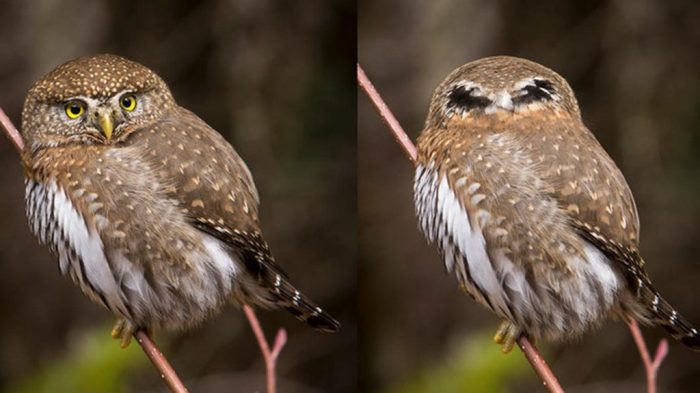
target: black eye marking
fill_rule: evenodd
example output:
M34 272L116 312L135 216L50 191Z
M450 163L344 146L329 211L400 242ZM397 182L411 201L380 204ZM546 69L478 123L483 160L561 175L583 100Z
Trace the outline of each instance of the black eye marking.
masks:
M537 101L546 101L553 100L556 93L553 85L550 81L542 79L534 79L534 85L528 85L521 89L522 94L513 98L513 104L526 104Z
M475 89L473 87L467 90L464 86L455 86L449 94L447 106L450 107L456 107L464 110L468 110L476 108L484 108L490 105L492 101L485 97L471 95Z
M541 79L536 79L535 82L535 86L546 91L551 94L555 91L553 84L549 80Z

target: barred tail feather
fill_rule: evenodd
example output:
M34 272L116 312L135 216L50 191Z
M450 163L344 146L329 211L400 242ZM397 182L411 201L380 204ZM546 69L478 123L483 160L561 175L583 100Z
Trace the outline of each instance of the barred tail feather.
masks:
M644 270L644 261L636 248L624 247L617 243L609 241L588 224L573 219L574 226L578 229L581 236L599 248L613 261L617 262L627 280L630 298L623 300L623 312L646 324L662 327L675 339L681 342L691 349L700 351L700 333L663 298L654 287Z
M326 332L336 332L340 330L340 323L295 288L288 280L281 267L275 263L267 244L259 232L253 232L233 231L234 235L223 233L215 227L208 225L204 222L194 223L199 229L216 237L232 247L231 251L236 254L242 263L248 280L241 278L238 288L237 299L241 302L266 308L284 308L300 320L318 330Z
M668 332L673 338L681 342L692 350L700 351L700 332L692 326L690 322L678 313L654 288L647 285L640 288L640 296L638 297L642 302L646 310L649 314L648 319L651 324L662 328Z
M256 272L248 271L254 280L249 281L240 288L244 294L242 298L243 302L256 305L265 308L284 308L297 318L315 329L326 332L337 332L340 328L340 323L322 309L290 283L281 269L272 263L259 263L255 266Z
M249 297L253 302L267 308L283 308L290 312L298 319L318 330L326 332L337 332L340 328L340 323L324 311L289 282L285 273L273 261L269 255L261 254L256 255L251 262L250 253L249 258L244 260L249 273L255 278L255 289L249 291L258 295Z
M299 291L280 274L276 274L273 285L273 291L276 297L273 301L275 306L284 308L291 313L298 319L306 323L310 326L318 330L328 332L338 332L341 324Z

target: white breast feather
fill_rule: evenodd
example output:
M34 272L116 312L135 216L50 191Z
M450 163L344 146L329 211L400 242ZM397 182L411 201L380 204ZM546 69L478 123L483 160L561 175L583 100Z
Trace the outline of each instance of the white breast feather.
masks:
M539 301L537 295L530 286L525 276L524 270L520 267L515 265L502 248L494 252L494 261L504 285L508 287L515 295L509 299L517 309L523 309L532 310Z
M486 241L480 227L473 228L468 213L461 205L449 185L447 178L443 177L439 182L437 194L437 208L438 212L455 242L459 251L466 256L471 277L486 293L494 307L498 308L506 314L508 310L501 285L486 250Z
M416 169L414 184L414 198L416 207L416 211L420 226L422 230L429 242L435 241L435 235L432 227L435 219L435 206L436 194L434 191L437 187L437 176L436 172L432 166L426 168L420 165Z
M210 235L203 234L203 245L208 255L208 259L215 269L221 276L227 292L230 290L232 279L237 273L237 265L232 258L230 253L223 249L223 243Z
M501 285L486 251L486 241L480 228L472 228L470 217L459 201L450 187L447 178L443 176L438 182L438 173L432 164L426 167L418 166L414 186L416 207L421 228L429 241L439 243L443 251L444 261L448 271L455 270L461 281L469 288L469 283L465 269L467 269L472 279L485 293L492 305L507 314L508 310ZM462 266L461 258L453 254L455 250L466 257L468 266ZM482 297L477 293L472 293L477 298ZM478 219L472 221L479 223Z
M142 266L138 264L135 264L126 257L124 250L116 250L109 253L109 261L111 261L115 274L119 279L121 286L137 294L139 298L148 299L157 297L155 293L146 280L144 274L144 270Z
M586 257L586 261L580 261L570 262L570 265L578 268L581 276L586 276L593 277L598 283L603 292L603 300L605 304L597 306L606 309L613 305L616 294L620 287L620 278L613 268L608 258L596 247L587 241L584 241L584 252ZM576 310L579 315L583 315L596 307L599 300L595 297L593 288L586 288L587 290L578 295L578 303L583 309Z
M121 298L119 289L108 264L101 239L94 229L89 229L84 219L77 211L62 189L58 188L53 181L46 190L53 196L53 205L58 227L55 229L61 232L68 244L83 261L86 276L92 286L101 293L112 308L128 315L126 308ZM57 246L61 265L72 263L69 259L69 252L62 243L58 242ZM79 261L71 261L76 265ZM80 266L72 266L77 270Z

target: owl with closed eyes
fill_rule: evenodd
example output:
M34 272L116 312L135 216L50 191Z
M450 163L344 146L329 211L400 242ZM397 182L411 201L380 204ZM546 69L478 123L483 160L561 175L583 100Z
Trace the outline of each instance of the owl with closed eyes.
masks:
M201 322L228 304L245 304L267 308L284 308L313 327L323 331L338 331L339 323L296 289L280 266L276 264L261 232L258 214L258 194L247 166L228 142L196 115L176 103L167 85L157 74L140 64L114 55L97 55L77 59L57 67L32 86L24 103L21 132L26 146L23 158L26 181L26 209L31 232L57 256L60 273L72 279L88 297L114 314L117 321L111 334L126 346L134 330L181 329Z
M556 341L574 338L592 329L611 315L661 327L692 349L700 350L700 334L658 292L645 270L645 262L639 251L639 219L633 196L620 170L584 124L574 93L564 78L542 65L520 58L499 56L480 59L457 68L435 89L424 129L418 140L418 160L414 185L415 205L420 228L428 240L437 246L448 271L453 272L464 291L503 320L494 338L507 353L521 334Z

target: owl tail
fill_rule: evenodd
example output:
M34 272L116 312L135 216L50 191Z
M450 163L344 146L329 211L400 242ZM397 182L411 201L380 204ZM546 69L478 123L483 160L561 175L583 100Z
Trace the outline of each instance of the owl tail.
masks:
M639 289L638 298L646 311L645 316L650 324L661 327L665 330L675 339L681 342L692 350L700 351L700 332L696 329L682 316L650 285L646 285Z
M280 273L275 273L272 281L268 287L271 291L273 295L272 303L274 307L284 308L292 314L298 319L306 323L310 326L318 330L328 332L338 332L341 324L330 315L324 311L306 296L299 291Z
M317 330L327 332L336 332L340 330L340 323L292 285L282 271L277 269L264 269L266 274L258 274L254 284L248 283L243 290L242 302L268 309L284 308L297 318Z
M298 290L289 282L286 275L277 267L273 268L269 265L257 267L258 271L255 278L255 284L248 286L245 291L244 302L250 304L254 304L261 307L271 309L284 308L297 318L317 330L327 332L338 332L341 324Z
M248 279L242 279L237 288L238 292L234 297L241 303L259 306L265 308L285 308L297 318L315 329L326 332L336 332L340 330L340 323L304 295L291 284L281 267L276 264L266 243L259 232L240 232L233 236L229 234L224 235L217 229L201 223L197 223L198 228L220 239L232 247L232 251L241 260Z
M310 299L299 291L294 285L290 283L287 276L279 266L274 263L268 252L262 253L244 253L244 261L249 272L255 279L256 290L250 291L258 294L249 298L254 303L266 308L284 308L297 318L315 329L326 332L338 332L341 324L318 306Z

